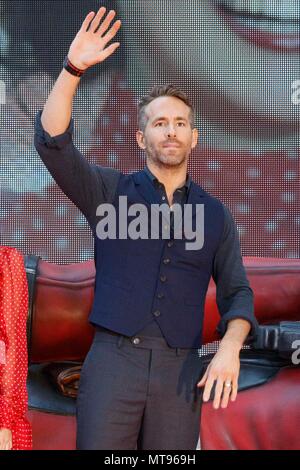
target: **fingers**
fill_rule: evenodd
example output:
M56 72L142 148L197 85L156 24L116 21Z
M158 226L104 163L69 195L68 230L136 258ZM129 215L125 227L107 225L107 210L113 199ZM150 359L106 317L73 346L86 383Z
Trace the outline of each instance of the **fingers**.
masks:
M12 448L12 434L10 430L5 428L1 428L0 431L0 450L11 450Z
M11 450L12 446L12 442L8 441L7 442L5 441L6 442L1 442L0 445L0 450Z
M238 379L234 379L232 383L232 390L231 397L231 401L235 401L237 396L238 390Z
M110 25L112 21L116 14L117 13L113 10L110 10L102 24L101 24L97 33L98 34L101 36L106 32Z
M110 40L114 38L114 37L117 33L120 28L121 24L121 20L117 20L106 34L102 38L105 44L109 42Z
M197 384L198 387L201 387L205 385L205 382L207 378L208 374L208 368L202 378Z
M235 401L237 396L238 390L238 383L237 379L228 378L225 380L220 377L209 375L207 370L206 372L200 381L197 385L199 387L205 385L203 396L204 403L210 399L211 392L215 382L216 382L213 404L214 409L218 409L220 406L225 409L228 405L229 398L230 396L231 401ZM225 383L230 383L232 386L226 386Z
M206 381L204 390L203 395L203 401L208 401L210 397L211 391L212 388L214 383L215 379L212 375L208 375L208 377Z
M95 33L102 38L104 44L107 44L110 40L114 38L121 26L121 20L117 20L109 30L108 29L112 21L116 14L115 10L110 10L102 24L99 26L101 20L104 16L106 11L106 7L101 7L98 11L96 16L94 12L90 12L86 17L79 32L86 32L90 24L89 32ZM106 33L103 37L101 36Z
M238 390L238 380L235 378L228 378L224 381L223 379L218 379L217 385L216 388L214 400L213 404L214 408L218 409L220 405L220 400L221 402L221 407L225 409L228 405L229 397L231 398L231 401L235 401L237 396ZM229 386L225 384L230 384L230 386Z
M103 61L104 60L108 57L113 54L115 50L119 47L120 43L113 43L101 52L99 59L99 61Z
M81 28L80 28L79 32L86 32L89 25L91 21L95 14L94 12L90 12L86 17L82 24Z
M213 403L213 407L216 409L218 409L220 404L220 401L223 390L223 385L224 383L222 379L218 377L217 382L215 389L215 393Z
M230 378L227 378L224 383L223 386L223 395L221 405L222 408L226 408L228 404L229 397L232 392L232 383ZM226 386L226 384L231 384L230 386Z
M89 31L91 32L95 32L98 27L101 20L105 14L106 13L106 9L105 7L101 7L98 11L91 24ZM107 20L108 17L111 16L111 12L108 13L107 17L103 23L104 24ZM115 15L115 11L114 13L113 17ZM104 25L101 25L101 29L102 27Z

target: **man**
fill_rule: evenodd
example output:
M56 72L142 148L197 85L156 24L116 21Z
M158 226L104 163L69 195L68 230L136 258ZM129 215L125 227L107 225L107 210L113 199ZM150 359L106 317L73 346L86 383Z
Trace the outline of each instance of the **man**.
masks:
M43 161L59 186L84 214L94 234L96 271L95 296L90 321L96 328L94 341L83 365L77 405L77 449L195 449L199 434L199 423L202 398L206 401L215 385L213 407L225 406L236 399L239 368L239 352L251 329L251 336L255 335L257 323L253 313L253 294L246 278L241 256L237 232L230 212L219 200L211 196L191 180L187 172L188 156L197 143L198 133L193 126L193 108L185 94L171 85L155 87L139 104L139 129L136 134L138 146L146 152L147 164L143 171L125 175L116 170L89 164L72 143L72 101L82 75L87 68L104 60L116 50L120 43L107 44L116 34L122 22L117 21L110 27L116 12L110 11L104 19L105 7L88 14L71 46L62 71L41 113L37 114L35 145ZM211 274L217 285L217 302L222 317L218 329L223 337L219 349L203 376L198 350L201 345L204 301ZM119 235L124 221L124 198L129 205L128 214L132 218L134 208L151 210L161 204L171 208L169 222L159 229L159 238L143 236L148 228L154 229L149 211L140 238ZM192 233L199 233L198 214L204 212L203 243L195 249L187 248L188 229L180 239L178 235L178 207L188 214L188 206L192 209L186 220ZM104 211L115 210L115 226L103 237Z

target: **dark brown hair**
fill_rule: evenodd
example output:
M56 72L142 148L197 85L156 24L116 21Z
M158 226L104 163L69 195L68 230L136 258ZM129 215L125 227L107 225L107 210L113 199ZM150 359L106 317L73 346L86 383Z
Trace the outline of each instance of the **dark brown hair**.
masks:
M194 125L194 107L185 93L177 87L171 84L165 85L157 85L151 90L149 94L141 98L138 105L138 124L140 130L144 131L146 127L148 118L145 110L146 106L150 103L155 99L159 97L166 96L170 96L175 97L179 99L185 103L190 109L190 124L193 129Z

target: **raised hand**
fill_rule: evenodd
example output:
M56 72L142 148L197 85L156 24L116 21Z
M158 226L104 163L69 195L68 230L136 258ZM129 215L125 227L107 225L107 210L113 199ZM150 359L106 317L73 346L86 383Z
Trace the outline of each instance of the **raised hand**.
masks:
M104 20L104 16L106 12L106 7L101 7L96 14L93 11L88 14L83 22L81 27L71 45L68 53L68 57L72 64L78 68L84 70L91 66L101 62L113 54L120 44L119 42L112 43L111 45L107 46L108 42L114 38L121 25L121 21L117 19L111 27L109 26L116 14L115 10L110 10Z

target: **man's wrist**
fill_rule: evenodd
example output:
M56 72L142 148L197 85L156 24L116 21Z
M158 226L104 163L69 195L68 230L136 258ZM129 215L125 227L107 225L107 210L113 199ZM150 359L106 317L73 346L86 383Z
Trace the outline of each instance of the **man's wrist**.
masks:
M70 60L68 56L66 56L63 65L64 69L66 70L71 74L77 77L81 77L85 72L88 69L80 68L72 62Z
M242 343L238 340L233 338L227 337L226 338L226 334L220 342L219 349L225 348L229 348L232 350L236 351L236 353L239 353L244 343Z
M240 350L244 344L251 329L251 325L250 321L243 318L234 318L229 320L227 324L227 328L222 340L221 343L226 343L224 344L230 343L234 349Z

